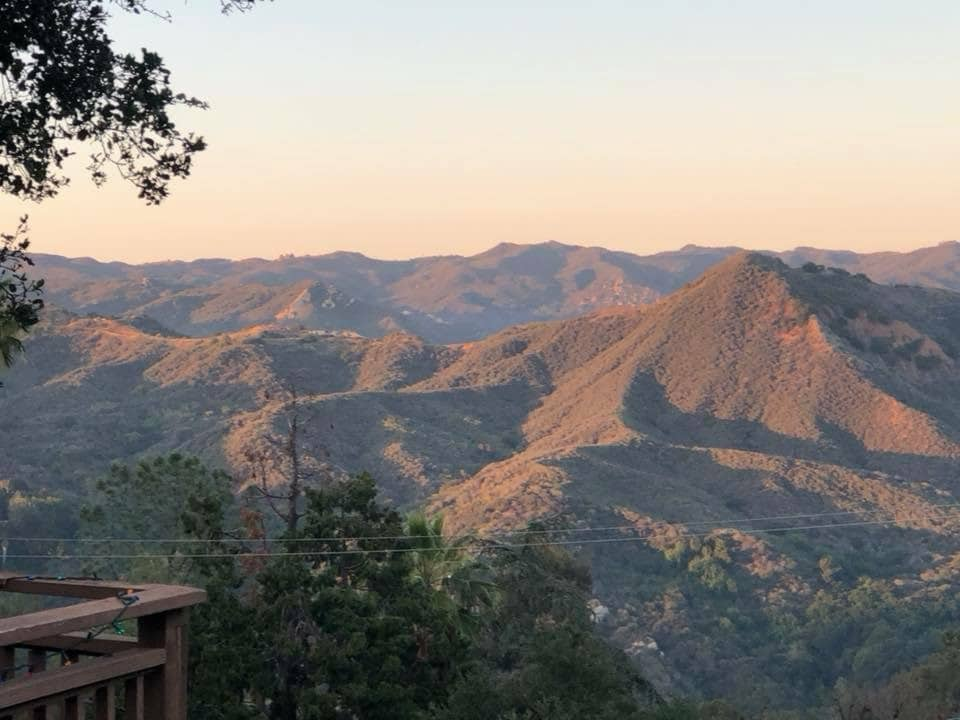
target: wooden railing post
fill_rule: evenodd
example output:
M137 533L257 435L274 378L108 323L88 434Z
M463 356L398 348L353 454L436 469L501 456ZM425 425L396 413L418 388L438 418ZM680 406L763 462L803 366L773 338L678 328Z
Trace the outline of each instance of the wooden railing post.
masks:
M39 650L30 650L28 653L29 674L42 672L46 669L47 661L47 654ZM34 708L32 714L32 720L47 720L48 716L46 703Z
M115 691L113 685L109 684L96 689L94 697L94 716L95 720L115 720L116 715L115 702Z
M63 703L62 714L63 720L80 720L80 700L79 696L72 696L64 699Z
M144 693L144 679L143 675L139 675L126 681L125 686L124 716L125 720L145 720Z
M47 653L41 650L30 650L28 653L28 659L29 673L31 674L44 671L46 669L47 661Z
M2 647L0 650L0 681L6 681L12 679L15 675L14 668L16 664L16 652L14 647Z
M11 680L15 677L16 653L16 648L5 646L0 649L0 669L0 680L5 682ZM0 720L13 720L13 716L6 713L0 713Z
M138 622L138 640L143 647L166 649L166 664L157 672L151 673L144 678L144 720L186 720L187 704L187 674L188 652L187 627L189 611L186 607L174 611L143 617Z

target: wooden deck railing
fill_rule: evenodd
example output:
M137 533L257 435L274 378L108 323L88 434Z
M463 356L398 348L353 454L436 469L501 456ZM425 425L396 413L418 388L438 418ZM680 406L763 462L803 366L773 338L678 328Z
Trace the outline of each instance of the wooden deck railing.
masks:
M44 578L0 573L0 592L34 594L83 600L66 606L0 619L0 720L80 720L87 717L90 706L95 720L186 720L187 682L187 620L190 607L206 600L204 591L189 587L145 584L132 586L113 582ZM122 621L137 619L136 637L118 633Z

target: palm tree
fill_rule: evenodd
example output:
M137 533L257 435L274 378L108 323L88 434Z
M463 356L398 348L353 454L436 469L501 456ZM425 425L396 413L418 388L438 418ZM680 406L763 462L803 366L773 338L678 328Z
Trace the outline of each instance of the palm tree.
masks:
M466 538L457 538L449 542L443 535L443 516L437 516L431 519L421 512L410 514L407 520L407 532L413 559L413 569L411 575L413 581L433 590L440 591L451 572L464 562L466 557L463 548L466 543Z
M0 318L0 367L9 367L13 362L15 355L22 351L23 348L20 340L17 336L19 329L13 321Z
M494 606L497 594L492 572L482 561L467 551L478 543L473 535L463 535L451 538L444 535L442 516L428 517L418 511L408 516L406 526L409 547L412 554L411 581L431 591L439 610L448 616L455 631L471 635L479 628L484 611ZM428 655L429 633L418 633L418 656L425 660Z

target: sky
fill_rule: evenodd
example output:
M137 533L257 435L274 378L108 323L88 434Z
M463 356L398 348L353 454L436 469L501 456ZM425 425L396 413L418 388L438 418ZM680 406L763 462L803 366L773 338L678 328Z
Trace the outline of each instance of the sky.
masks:
M577 2L277 0L244 14L219 15L217 0L154 0L155 7L172 11L173 23L116 12L110 30L119 49L152 48L165 57L177 89L208 100L211 109L178 113L180 126L203 134L211 146L161 207L144 207L134 189L116 177L96 189L77 162L70 188L40 205L0 197L2 227L29 211L34 251L135 262L176 258L300 255L349 250L383 258L477 253L501 242L557 241L649 253L695 244L782 250L800 245L868 251L905 250L960 239L960 50L956 35L960 10L957 0L803 0L581 0Z

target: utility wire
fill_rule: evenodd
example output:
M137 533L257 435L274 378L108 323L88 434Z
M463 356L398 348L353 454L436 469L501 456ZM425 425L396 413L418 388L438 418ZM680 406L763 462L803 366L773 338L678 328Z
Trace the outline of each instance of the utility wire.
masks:
M222 538L218 539L200 538L135 538L113 537L90 538L40 537L7 537L8 542L48 542L90 544L108 543L127 544L204 544L259 543L351 542L358 541L428 539L435 535L375 535L371 536L350 536L279 538ZM695 521L657 521L660 525L690 527L717 525L727 525L796 519L810 519L856 515L880 515L884 510L851 510L820 513L811 513ZM618 525L612 526L505 531L477 537L478 540L493 540L518 536L545 535L560 533L584 533L638 530L637 525ZM938 505L930 505L931 509L937 510L960 507L960 502Z
M377 549L361 548L338 550L262 552L245 551L241 552L188 553L171 555L151 553L111 554L12 554L7 557L15 559L46 560L170 559L237 558L306 557L317 557L417 552L429 552L430 548L395 547ZM894 517L875 520L780 527L744 531L739 528L719 528L708 532L675 534L671 539L702 537L739 531L754 534L764 534L786 532L802 532L866 526L886 525L897 522ZM487 545L505 549L520 549L529 547L574 546L593 544L608 544L641 541L656 537L656 532L645 535L634 535L612 538L597 538L517 543L476 540L469 541L462 547ZM960 513L947 516L929 517L925 519L960 518Z

